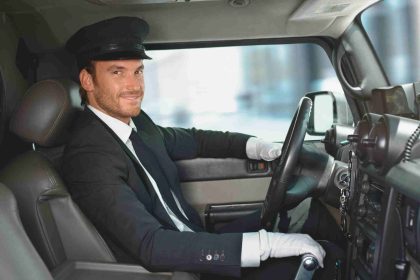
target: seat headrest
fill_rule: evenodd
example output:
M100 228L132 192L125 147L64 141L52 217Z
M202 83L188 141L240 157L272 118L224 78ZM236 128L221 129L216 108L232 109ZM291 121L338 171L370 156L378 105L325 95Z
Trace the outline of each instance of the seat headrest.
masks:
M79 93L79 86L74 82L70 80L43 80L32 85L27 91L11 117L10 126L11 131L27 141L36 143L41 146L48 147L62 145L68 137L69 130L76 113L82 110L81 99Z

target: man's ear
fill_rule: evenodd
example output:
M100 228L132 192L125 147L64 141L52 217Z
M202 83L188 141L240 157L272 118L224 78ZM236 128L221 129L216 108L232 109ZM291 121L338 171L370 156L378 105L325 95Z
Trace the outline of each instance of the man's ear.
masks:
M93 91L94 89L93 77L86 69L82 69L79 74L79 78L81 85L82 88L87 92Z

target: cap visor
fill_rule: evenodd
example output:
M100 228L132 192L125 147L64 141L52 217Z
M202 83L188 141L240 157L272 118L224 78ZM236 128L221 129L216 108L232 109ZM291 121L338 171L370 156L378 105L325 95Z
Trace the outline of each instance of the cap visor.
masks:
M153 59L147 55L144 51L145 50L139 50L137 51L130 51L114 52L96 55L91 59L94 60L115 60L134 59Z

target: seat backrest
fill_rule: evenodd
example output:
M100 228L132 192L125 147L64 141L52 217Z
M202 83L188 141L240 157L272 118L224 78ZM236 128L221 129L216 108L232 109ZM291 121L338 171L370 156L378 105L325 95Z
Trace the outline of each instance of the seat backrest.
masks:
M10 190L0 183L0 268L0 278L3 279L15 280L43 279L48 280L52 278L48 270L35 249L32 245L22 226L19 216L15 198L14 197Z
M91 223L86 219L77 206L73 202L63 183L56 169L48 158L38 150L24 153L5 166L0 172L0 181L7 185L16 197L23 225L31 240L50 270L67 260L106 262L115 262L115 258L106 244ZM12 116L10 128L15 133L22 138L45 150L56 149L64 144L75 116L80 110L80 100L77 84L71 81L51 80L45 80L35 84L26 92L21 103ZM55 159L59 162L59 156Z

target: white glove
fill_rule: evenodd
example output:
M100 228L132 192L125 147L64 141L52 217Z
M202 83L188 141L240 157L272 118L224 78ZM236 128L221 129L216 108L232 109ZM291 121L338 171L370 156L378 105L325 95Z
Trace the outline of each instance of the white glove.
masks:
M249 138L246 144L246 152L249 159L254 159L258 160L262 159L266 161L271 161L277 158L281 155L281 151L282 145L281 143L274 143L266 141L260 138L252 137L250 138Z
M268 257L273 258L280 258L293 256L297 256L309 253L313 254L317 260L320 266L323 267L323 260L325 256L325 251L320 244L313 240L310 236L306 234L286 233L279 233L267 232L264 230L259 230L260 244L260 257L261 261L265 261Z

